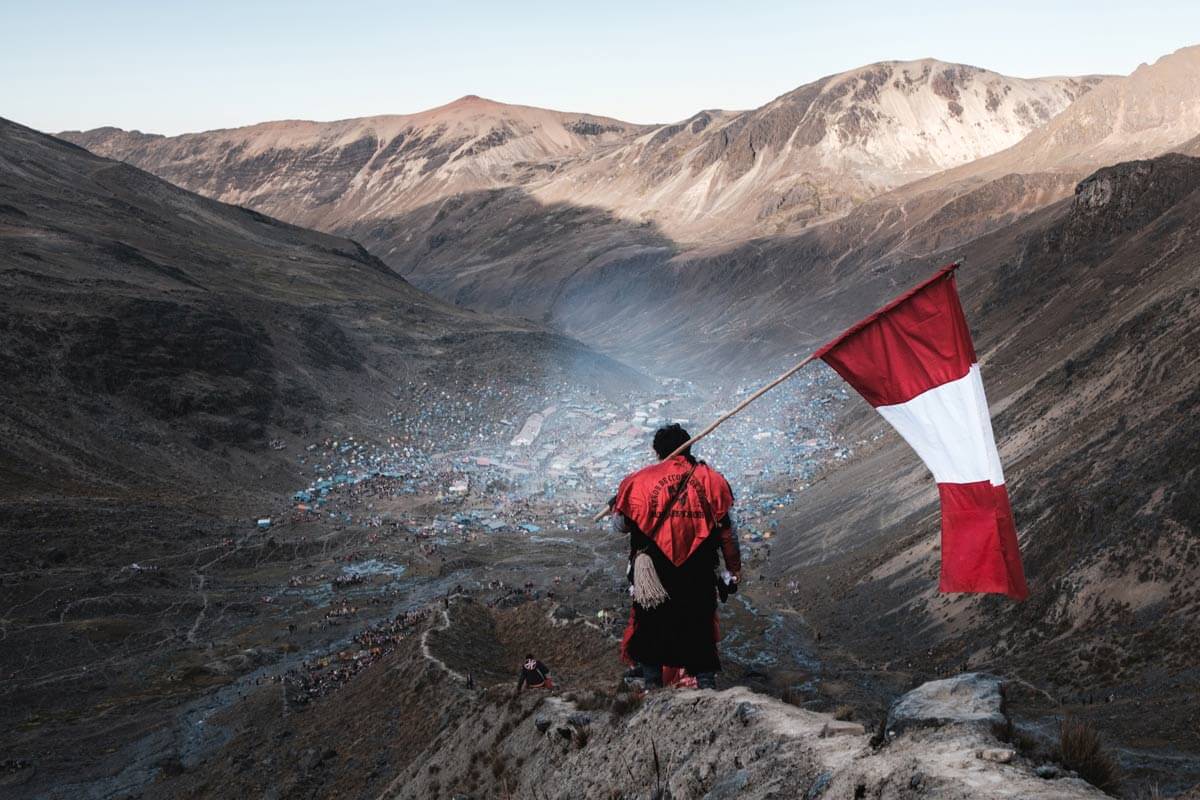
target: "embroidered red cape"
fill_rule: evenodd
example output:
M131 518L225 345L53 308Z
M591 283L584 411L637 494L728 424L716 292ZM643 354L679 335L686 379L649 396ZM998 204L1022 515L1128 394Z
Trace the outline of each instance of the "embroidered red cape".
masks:
M676 566L682 565L713 532L713 526L729 512L734 500L729 484L721 474L701 463L696 468L684 493L672 507L669 518L659 528L654 538L661 551ZM614 509L634 522L641 531L648 533L660 516L667 501L691 468L691 464L681 455L665 461L660 461L627 476L620 484ZM711 519L707 519L701 497L706 498L711 512Z

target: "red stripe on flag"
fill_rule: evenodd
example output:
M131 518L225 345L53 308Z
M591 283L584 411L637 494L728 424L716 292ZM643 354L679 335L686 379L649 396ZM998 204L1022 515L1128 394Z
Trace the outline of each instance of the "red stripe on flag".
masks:
M1028 596L1009 499L1003 483L981 379L970 385L954 384L969 375L976 358L954 279L954 263L857 324L816 352L885 417L919 454L936 477L968 483L938 483L942 506L942 554L941 591L1002 593L1019 600Z
M965 484L938 484L942 508L942 563L939 589L944 592L975 592L1000 593L1019 600L1028 596L1008 494L1004 485L994 486L987 481Z
M965 376L976 359L970 335L958 297L953 273L957 263L943 269L932 278L879 310L816 352L873 406L893 405L905 402L928 390Z

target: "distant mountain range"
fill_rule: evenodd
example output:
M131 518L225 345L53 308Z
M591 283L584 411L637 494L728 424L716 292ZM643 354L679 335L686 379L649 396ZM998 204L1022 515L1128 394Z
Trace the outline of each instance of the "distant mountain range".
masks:
M107 128L60 135L103 155L127 161L199 193L355 239L418 286L453 302L543 320L628 358L647 359L651 351L686 365L690 341L712 342L724 364L741 364L745 352L788 351L813 343L854 310L879 300L896 283L888 265L951 248L1070 194L1079 178L1109 162L1157 155L1200 135L1200 46L1177 51L1124 77L1017 79L973 67L936 61L882 62L821 79L750 111L704 111L671 125L637 126L602 117L504 105L471 96L420 114L325 123L281 122L169 138ZM816 300L811 338L794 334L794 318Z
M410 115L374 117L326 123L295 121L270 122L243 128L167 137L104 128L60 135L99 154L132 163L193 191L255 209L305 226L333 230L362 220L392 217L462 192L539 182L562 162L628 140L644 129L607 118L496 103L471 95L440 107Z
M1099 77L1018 80L973 67L928 60L909 62L883 62L814 81L751 111L705 110L674 124L639 126L601 117L502 104L472 96L422 113L321 123L286 121L167 138L109 128L60 135L99 154L131 162L194 191L325 230L398 217L457 194L519 186L543 204L563 201L604 209L636 223L652 220L676 240L720 241L828 218L879 192L1001 150L1040 127L1104 80Z

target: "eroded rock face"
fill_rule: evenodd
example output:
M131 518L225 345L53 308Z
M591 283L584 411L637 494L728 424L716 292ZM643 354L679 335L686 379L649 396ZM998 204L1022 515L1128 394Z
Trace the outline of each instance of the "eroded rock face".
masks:
M1064 237L1071 244L1110 242L1115 236L1142 228L1188 195L1200 188L1200 160L1186 156L1172 153L1153 160L1132 161L1101 169L1078 184Z
M947 679L929 682L907 693L894 703L888 714L887 727L889 734L899 734L911 728L962 724L992 726L1005 723L1003 686L1000 678L982 673L967 673Z

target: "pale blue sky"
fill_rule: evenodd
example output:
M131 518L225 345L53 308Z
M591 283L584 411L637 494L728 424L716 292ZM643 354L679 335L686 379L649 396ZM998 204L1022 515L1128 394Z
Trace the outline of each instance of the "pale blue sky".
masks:
M972 64L1019 76L1126 72L1182 46L1200 43L1200 0L1056 2L919 2L907 0L811 3L675 2L340 2L52 2L48 0L0 0L0 115L46 131L113 125L170 134L286 118L327 119L419 111L471 93L509 102L608 115L635 122L677 121L702 108L749 108L823 75L879 60L933 57Z

